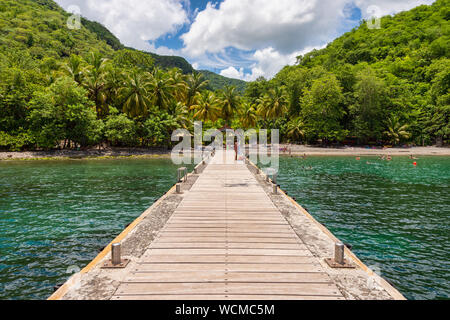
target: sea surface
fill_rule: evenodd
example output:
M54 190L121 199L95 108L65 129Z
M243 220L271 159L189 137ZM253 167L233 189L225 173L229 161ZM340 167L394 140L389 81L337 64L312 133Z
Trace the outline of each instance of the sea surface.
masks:
M150 159L77 160L63 161L0 161L0 299L45 299L53 293L53 287L66 281L74 271L81 269L97 255L100 249L106 245L175 183L177 167L168 159ZM353 251L370 267L389 281L409 299L449 299L450 239L450 157L422 157L416 161L405 157L396 157L390 162L364 156L359 162L353 157L312 157L305 159L281 157L279 184L318 220L343 241L353 245Z
M359 161L354 157L310 157L305 159L285 157L280 160L279 184L320 222L342 241L352 245L354 253L368 266L390 282L408 299L450 299L450 157L420 157L416 160L412 160L407 157L394 157L392 161L381 160L376 157L362 157Z

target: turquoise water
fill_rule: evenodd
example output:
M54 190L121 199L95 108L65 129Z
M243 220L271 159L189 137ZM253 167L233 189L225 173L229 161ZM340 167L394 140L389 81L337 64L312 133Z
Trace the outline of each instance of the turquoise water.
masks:
M102 248L122 232L126 225L133 221L176 182L176 168L169 159L150 160L121 160L0 162L0 299L46 299L53 291L53 286L64 283L69 276L73 267L82 268L94 258Z
M53 286L64 282L71 274L66 272L73 266L82 268L98 254L98 250L106 245L175 183L176 169L169 159L127 160L0 162L0 299L46 299L53 291ZM342 240L353 245L353 250L365 263L391 282L409 299L450 299L449 280L449 213L450 157L425 157L417 160L418 166L414 167L411 159L396 157L391 163L367 157L357 162L354 157L313 157L305 159L282 158L279 182L284 189Z
M409 299L450 299L450 196L450 157L423 157L418 160L411 160L407 157L395 157L391 162L379 160L373 157L363 157L360 162L353 157L312 157L305 159L281 158L279 184L318 220L343 241L353 245L353 250L361 260L390 282ZM418 163L417 167L412 166L414 161Z

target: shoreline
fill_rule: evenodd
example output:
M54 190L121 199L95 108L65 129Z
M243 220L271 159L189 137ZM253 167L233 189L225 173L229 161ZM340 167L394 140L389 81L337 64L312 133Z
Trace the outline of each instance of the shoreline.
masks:
M79 151L73 150L36 151L12 152L4 152L0 151L0 161L14 161L63 160L98 160L109 159L132 158L143 158L166 157L170 156L170 150L154 149L139 149L117 148L109 149L100 150L96 149L82 150Z
M139 149L113 148L115 149L98 150L94 149L77 151L73 150L37 151L13 152L4 152L0 151L0 161L53 160L100 160L104 159L139 158L170 157L170 150L156 149ZM280 150L280 157L281 156L291 156L295 157L310 156L378 156L382 155L399 156L450 156L450 148L446 147L439 148L435 147L390 148L384 149L368 149L361 147L331 148L327 148L297 145L280 145L280 149L287 147L291 149L291 153Z

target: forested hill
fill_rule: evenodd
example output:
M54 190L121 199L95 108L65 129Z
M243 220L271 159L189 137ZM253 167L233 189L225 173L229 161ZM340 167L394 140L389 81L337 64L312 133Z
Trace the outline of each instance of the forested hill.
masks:
M64 58L73 53L83 55L92 50L98 50L109 57L115 51L124 49L135 50L126 47L105 27L100 23L83 18L81 21L83 26L81 30L70 30L61 26L65 27L67 19L70 15L52 0L20 0L16 1L6 1L0 4L0 12L6 11L7 6L14 5L14 10L8 14L12 21L2 21L0 25L2 31L0 35L0 47L12 49L28 50L32 56L39 59L43 57ZM152 53L148 53L153 59L155 65L163 69L178 68L185 74L193 73L194 69L183 57L173 56L163 56ZM222 83L233 83L235 79L231 79L214 74L214 75L204 74L205 78L220 85L211 86L214 90L223 89ZM218 77L221 81L217 82Z
M248 84L247 95L254 98L263 94L272 87L284 88L289 102L290 118L296 120L290 124L291 131L302 132L301 136L308 141L319 139L331 141L341 141L350 136L357 138L361 142L380 141L388 138L397 143L401 142L412 141L418 144L448 141L450 134L450 0L437 0L431 5L423 5L406 12L381 18L381 29L370 29L364 21L356 28L340 37L321 50L315 50L303 56L298 57L298 65L285 67L271 82L260 81Z
M208 85L209 89L214 91L227 86L232 86L236 87L237 91L240 93L244 93L246 86L247 82L237 79L227 78L207 70L202 70L198 71L207 79L210 81Z

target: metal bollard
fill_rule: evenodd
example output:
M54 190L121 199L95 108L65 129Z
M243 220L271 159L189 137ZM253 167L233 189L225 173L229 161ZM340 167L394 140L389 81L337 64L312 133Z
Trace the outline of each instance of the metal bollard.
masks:
M176 192L177 194L181 194L181 184L176 184Z
M194 168L194 174L198 174L198 168L196 168L198 167Z
M342 265L345 264L344 257L344 251L345 245L341 242L339 242L335 244L335 262Z
M278 174L274 173L272 179L273 183L276 184L277 184L277 175Z
M275 184L273 184L273 194L275 194L275 196L278 192L278 186Z
M118 265L122 263L121 258L121 244L119 243L113 243L111 249L111 263L114 265Z

